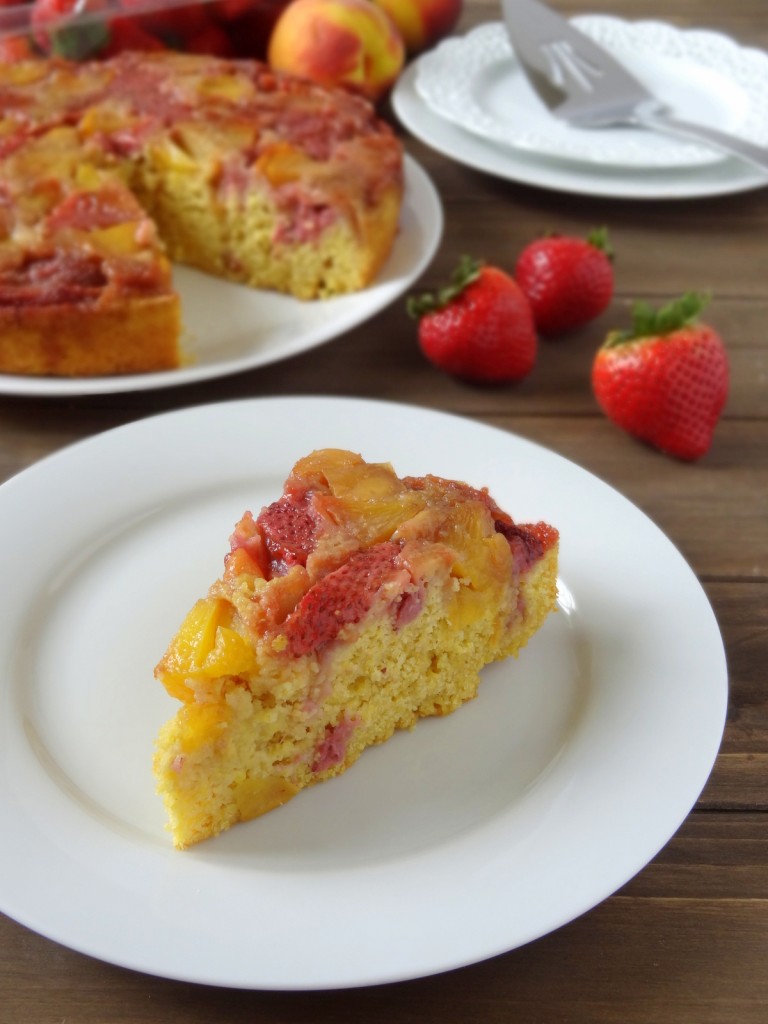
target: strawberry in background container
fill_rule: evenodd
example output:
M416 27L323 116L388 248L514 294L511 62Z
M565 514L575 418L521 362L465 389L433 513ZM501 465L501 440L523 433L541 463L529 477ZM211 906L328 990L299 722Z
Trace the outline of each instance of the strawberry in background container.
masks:
M291 0L225 0L213 0L213 5L221 24L229 29L238 56L251 57L266 60L269 41L274 27L285 8L289 5Z
M272 29L289 0L149 0L32 0L25 4L9 4L0 0L0 59L5 62L38 56L57 56L73 60L107 58L127 49L148 51L166 49L225 57L248 57L264 59Z

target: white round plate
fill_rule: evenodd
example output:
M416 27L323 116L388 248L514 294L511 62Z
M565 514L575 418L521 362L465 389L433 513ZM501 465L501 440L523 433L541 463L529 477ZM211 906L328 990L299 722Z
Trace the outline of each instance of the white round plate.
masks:
M542 157L483 139L453 124L431 111L416 91L415 84L419 66L419 58L400 75L392 95L393 108L401 123L416 137L444 156L474 169L511 181L559 192L600 197L639 200L672 200L711 197L750 191L768 186L768 176L736 159L722 160L710 165L685 169L619 169L607 166Z
M461 38L448 39L419 59L416 90L434 113L487 140L545 156L632 168L675 168L700 166L725 159L725 155L707 146L642 129L623 126L590 131L571 126L553 116L533 90L519 64L503 23L486 23ZM574 25L618 58L638 80L666 102L676 115L690 121L708 124L759 144L768 145L768 53L742 48L723 34L700 30L682 31L659 21L631 22L608 16L586 16L574 19Z
M443 212L439 196L429 176L412 158L405 156L405 191L399 232L390 257L372 285L357 293L320 301L300 301L291 297L234 284L186 267L174 267L174 282L180 294L185 335L182 342L187 362L181 369L151 373L91 378L30 377L0 374L0 394L43 396L67 396L137 391L189 384L260 367L294 356L331 340L365 322L402 296L428 267L442 238Z
M698 581L677 550L644 514L604 483L561 457L514 435L449 415L402 405L337 398L274 398L199 407L142 420L68 448L25 471L0 488L3 615L0 627L0 909L37 932L103 960L159 976L240 988L315 989L360 986L432 974L508 951L568 922L612 893L645 865L678 829L705 784L720 743L727 699L726 663L716 620ZM152 678L153 668L189 607L220 572L228 535L241 514L276 499L292 463L317 446L349 447L404 474L437 473L486 486L519 521L546 519L561 530L560 606L519 657L486 669L478 698L446 719L428 720L369 751L344 776L306 791L280 809L182 853L171 848L150 768L154 736L178 706Z

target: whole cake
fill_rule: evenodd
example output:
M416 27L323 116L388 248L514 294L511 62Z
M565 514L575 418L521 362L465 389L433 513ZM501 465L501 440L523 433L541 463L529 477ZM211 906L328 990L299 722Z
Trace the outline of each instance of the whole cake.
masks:
M446 715L476 695L482 666L518 653L556 605L558 532L548 524L517 525L484 490L432 476L398 478L389 464L373 464L348 451L329 449L314 452L294 465L280 498L254 515L247 511L234 530L221 577L191 609L154 673L183 706L158 736L154 768L175 845L181 849L280 806L304 788L343 772L370 746L414 725L421 716Z
M179 366L180 311L172 285L169 260L184 263L229 280L310 299L362 289L373 279L388 256L397 231L403 186L402 147L368 102L343 90L331 90L272 71L262 64L164 51L122 54L106 61L78 64L55 59L0 64L0 373L87 375L148 371Z

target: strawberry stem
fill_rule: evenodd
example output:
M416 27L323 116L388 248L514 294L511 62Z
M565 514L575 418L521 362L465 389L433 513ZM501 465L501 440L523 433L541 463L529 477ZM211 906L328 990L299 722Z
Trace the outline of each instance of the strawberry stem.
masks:
M443 308L456 298L467 286L478 278L483 266L483 262L467 255L463 255L452 275L450 283L435 293L426 293L408 298L406 308L408 314L417 319L429 313Z
M603 226L592 230L587 237L587 242L594 247L602 251L611 262L614 258L614 251L609 240L607 227Z
M632 308L632 328L628 330L618 330L611 333L603 346L609 348L647 337L665 336L694 323L709 300L709 296L694 292L690 292L656 310L645 301L637 301Z
M107 24L98 23L66 26L51 34L51 51L53 55L72 60L82 60L95 54L109 42L110 32Z

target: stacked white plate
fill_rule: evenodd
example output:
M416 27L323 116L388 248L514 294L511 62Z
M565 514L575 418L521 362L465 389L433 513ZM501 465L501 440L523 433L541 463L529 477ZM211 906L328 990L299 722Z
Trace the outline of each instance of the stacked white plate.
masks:
M393 93L393 107L404 125L418 138L456 161L507 179L569 192L629 198L679 198L709 196L744 191L768 185L768 174L701 144L629 126L591 130L572 127L554 117L533 91L517 59L502 23L487 23L460 37L448 39L413 62L401 77ZM742 47L723 34L701 30L682 30L658 21L629 22L610 16L582 16L572 23L608 50L682 118L715 126L758 144L768 146L768 53Z

